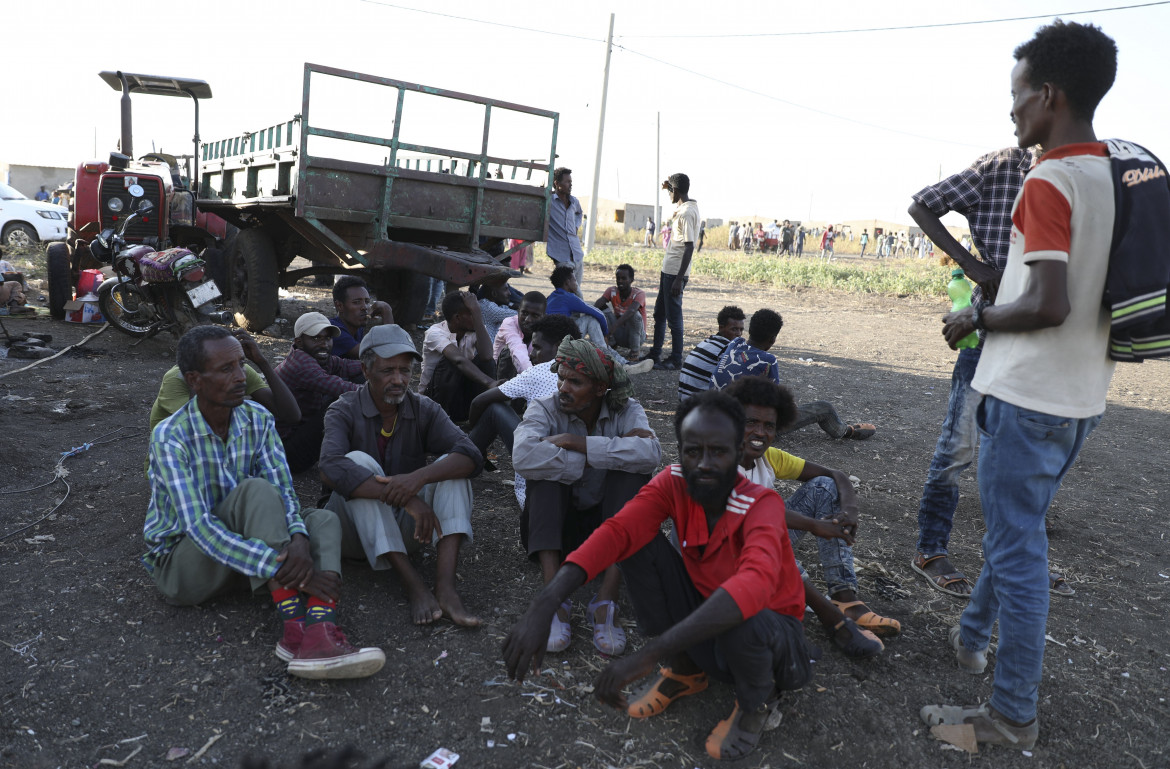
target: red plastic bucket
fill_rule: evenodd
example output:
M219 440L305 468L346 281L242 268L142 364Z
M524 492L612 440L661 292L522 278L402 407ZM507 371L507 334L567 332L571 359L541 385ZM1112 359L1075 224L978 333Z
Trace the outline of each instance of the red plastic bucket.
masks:
M78 281L77 292L77 297L82 297L88 294L95 293L103 280L103 276L101 270L97 269L87 269L81 271Z

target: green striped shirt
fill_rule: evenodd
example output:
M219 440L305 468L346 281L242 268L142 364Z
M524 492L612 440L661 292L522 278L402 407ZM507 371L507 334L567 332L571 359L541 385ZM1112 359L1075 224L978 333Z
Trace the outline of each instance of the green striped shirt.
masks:
M198 407L196 397L156 427L151 436L149 468L152 492L143 533L149 550L141 559L149 571L186 536L207 556L243 574L269 578L278 571L277 552L261 540L245 538L227 528L211 511L244 479L261 478L270 482L283 496L290 535L307 534L281 442L272 415L260 405L247 401L233 409L226 442L214 434Z

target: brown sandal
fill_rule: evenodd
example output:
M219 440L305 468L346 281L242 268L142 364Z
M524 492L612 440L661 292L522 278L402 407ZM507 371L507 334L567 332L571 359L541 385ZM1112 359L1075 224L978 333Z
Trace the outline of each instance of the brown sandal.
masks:
M848 431L843 438L855 440L866 440L873 436L876 432L876 426L871 423L857 423L848 425Z
M947 554L939 554L928 558L917 552L911 563L913 570L924 576L932 587L946 594L962 598L969 598L973 586L968 578L961 571L955 571L948 574L932 575L925 570L930 563L942 558L947 558ZM969 590L965 593L956 591L950 587L958 582L967 585Z

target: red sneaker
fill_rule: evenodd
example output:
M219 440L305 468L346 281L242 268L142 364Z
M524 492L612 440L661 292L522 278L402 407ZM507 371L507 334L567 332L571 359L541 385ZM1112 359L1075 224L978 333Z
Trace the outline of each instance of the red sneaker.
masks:
M288 663L288 673L302 678L319 679L338 679L367 677L379 671L385 663L385 656L381 649L374 647L358 648L349 643L340 629L330 622L319 622L305 627L300 647L293 660Z
M275 655L286 663L294 659L301 646L305 628L305 620L284 620L284 635L275 648Z

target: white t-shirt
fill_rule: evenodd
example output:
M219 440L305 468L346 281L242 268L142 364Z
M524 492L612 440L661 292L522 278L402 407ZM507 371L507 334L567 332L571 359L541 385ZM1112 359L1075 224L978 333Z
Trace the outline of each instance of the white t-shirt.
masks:
M672 232L670 244L666 252L662 268L662 272L669 275L678 275L682 262L686 243L691 242L697 244L700 227L700 216L696 202L691 200L678 203L670 221ZM689 276L693 261L688 266L684 276Z
M972 385L975 390L1021 408L1076 420L1101 414L1105 410L1106 397L1115 364L1108 357L1110 316L1102 301L1109 260L1115 212L1113 179L1104 143L1068 144L1045 153L1027 176L1013 206L1010 248L996 303L1001 306L1015 301L1026 291L1032 263L1045 260L1066 261L1069 314L1060 326L1025 332L989 331Z
M550 397L556 394L558 386L558 376L550 371L553 361L548 361L533 366L499 386L499 391L509 398L524 398L530 401ZM514 477L516 498L522 509L526 496L526 480L517 472Z
M422 368L420 375L419 391L422 392L429 384L435 369L443 359L443 351L449 346L454 344L470 359L474 359L476 355L476 333L472 332L465 333L461 340L449 330L447 322L443 321L430 327L425 334L422 353L423 357Z

